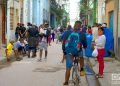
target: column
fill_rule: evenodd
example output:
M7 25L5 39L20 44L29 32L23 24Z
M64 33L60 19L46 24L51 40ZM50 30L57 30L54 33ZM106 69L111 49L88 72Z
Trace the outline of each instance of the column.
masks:
M7 37L6 35L7 39L7 44L9 42L10 38L10 33L11 35L10 28L10 0L8 0L7 5Z

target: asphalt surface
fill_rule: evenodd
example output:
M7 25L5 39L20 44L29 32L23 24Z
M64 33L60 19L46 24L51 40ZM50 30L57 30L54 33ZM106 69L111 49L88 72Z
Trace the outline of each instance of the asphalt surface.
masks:
M16 61L12 60L12 62L7 63L5 62L0 64L0 86L63 86L64 79L65 73L65 63L61 63L62 55L62 53L61 44L52 43L48 50L48 56L46 61L44 58L44 53L43 56L42 62L40 62L38 61L39 57L39 49L36 58L31 58L23 57L23 60L19 61ZM86 72L86 76L81 77L81 81L80 85L83 86L99 86L99 84L97 80L94 75L95 75L90 66L86 64L85 68ZM69 86L74 86L72 82L72 80L70 77Z

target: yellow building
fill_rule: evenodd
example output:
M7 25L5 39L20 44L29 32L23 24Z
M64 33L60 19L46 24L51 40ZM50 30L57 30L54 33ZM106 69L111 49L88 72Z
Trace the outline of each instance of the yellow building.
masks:
M105 13L106 17L106 22L108 25L108 26L112 32L114 36L114 49L115 53L119 60L120 58L120 1L118 0L106 0L106 15Z
M114 18L115 4L115 0L106 0L106 14L105 12L106 18L106 23L108 24L108 28L109 26L112 32L113 32L113 26L114 28L113 24L114 25L113 21L114 23Z

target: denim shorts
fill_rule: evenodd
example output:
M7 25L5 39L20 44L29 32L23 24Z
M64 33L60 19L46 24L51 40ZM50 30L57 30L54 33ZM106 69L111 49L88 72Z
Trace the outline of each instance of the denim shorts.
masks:
M75 55L67 54L66 55L66 67L67 69L71 69L73 64L73 56ZM83 57L83 51L81 51L80 53L79 51L78 57L81 58Z

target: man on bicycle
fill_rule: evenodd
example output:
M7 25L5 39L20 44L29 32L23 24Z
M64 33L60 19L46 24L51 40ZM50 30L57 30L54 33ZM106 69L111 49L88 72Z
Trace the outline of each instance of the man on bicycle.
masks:
M66 68L65 81L63 85L68 85L69 78L70 76L70 72L72 67L73 59L74 56L80 57L80 75L83 76L85 75L84 68L84 63L83 52L82 47L85 48L87 47L86 36L85 34L81 32L81 22L80 21L76 21L74 27L74 31L71 33L66 41L65 45L66 55Z

